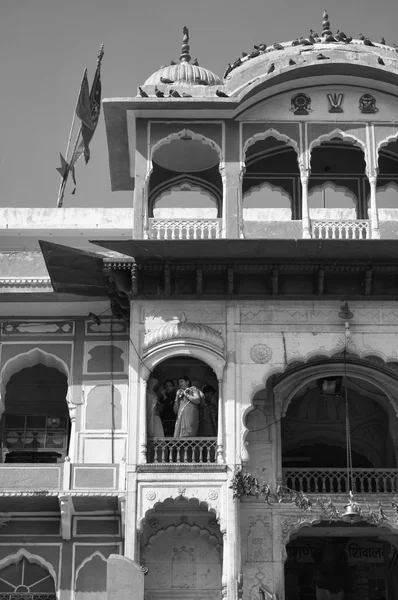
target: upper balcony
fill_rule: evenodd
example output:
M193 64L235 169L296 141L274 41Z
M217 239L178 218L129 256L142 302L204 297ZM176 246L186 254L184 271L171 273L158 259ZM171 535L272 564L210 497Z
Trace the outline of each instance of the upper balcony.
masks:
M393 141L379 149L379 161L373 177L369 169L367 153L361 144L352 139L346 139L338 132L314 143L308 150L308 167L304 167L298 156L298 148L292 140L273 131L270 135L254 136L244 146L244 160L237 174L235 165L222 164L215 148L206 146L186 129L184 134L154 151L143 212L142 238L154 240L203 240L239 237L245 239L305 238L339 240L356 240L397 237L398 207L398 142ZM140 236L136 219L136 233Z

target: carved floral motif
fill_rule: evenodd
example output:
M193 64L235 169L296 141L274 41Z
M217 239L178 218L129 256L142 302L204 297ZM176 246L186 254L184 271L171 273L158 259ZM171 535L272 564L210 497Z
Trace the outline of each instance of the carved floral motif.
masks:
M156 493L152 490L148 490L146 494L146 498L151 501L155 499L156 497Z
M250 356L253 361L258 364L263 364L268 363L272 356L272 351L267 345L263 344L256 344L251 348L250 352Z
M291 97L291 111L295 115L308 115L311 110L311 99L306 93L300 92Z

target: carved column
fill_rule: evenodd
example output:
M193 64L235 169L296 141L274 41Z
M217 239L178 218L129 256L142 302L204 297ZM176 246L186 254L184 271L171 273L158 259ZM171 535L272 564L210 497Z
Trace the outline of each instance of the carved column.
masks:
M302 216L303 234L303 238L307 239L311 238L310 219L309 213L308 196L309 169L302 169L300 172L301 187L302 205Z
M226 585L227 596L228 600L239 600L242 575L241 574L241 546L240 523L240 500L232 498L232 491L228 488L227 495L226 532L224 540L223 577L223 591Z
M139 398L140 396L139 407L139 463L144 465L147 461L147 414L146 395L147 379L143 376L142 378L141 376Z
M226 164L220 169L223 183L222 229L223 233L222 237L229 238L238 238L243 237L242 199L242 178L244 171L244 166L239 162L231 162Z
M379 239L380 237L379 224L377 206L377 171L376 169L372 172L368 172L367 175L369 181L370 187L370 201L369 214L371 230L371 235L372 239Z
M72 463L78 462L78 457L77 459L78 454L76 432L76 406L69 404L70 429L69 448L68 452L69 458ZM82 404L81 409L84 410L84 406Z

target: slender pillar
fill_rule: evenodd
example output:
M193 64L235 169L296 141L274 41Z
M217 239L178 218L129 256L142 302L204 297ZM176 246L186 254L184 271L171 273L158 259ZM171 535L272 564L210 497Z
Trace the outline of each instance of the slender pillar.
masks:
M139 416L139 438L140 442L139 455L139 463L144 465L147 461L147 415L146 394L147 380L142 377L140 383Z
M144 120L136 119L136 138L135 165L134 200L134 212L133 235L134 239L142 239L146 233L147 197L146 191L149 168L147 157L147 128Z
M242 181L243 169L240 162L228 162L220 169L223 182L222 231L222 237L235 239L243 236L242 201Z
M228 489L227 495L226 532L224 539L225 546L224 549L225 553L223 563L223 589L226 583L227 600L239 600L242 576L241 573L241 559L240 510L240 500L232 498L232 490Z
M380 238L379 223L378 219L377 202L377 172L370 174L368 174L368 178L370 186L370 215L371 235L372 239L376 239Z
M307 239L311 238L310 222L308 200L308 185L309 177L308 172L307 170L301 171L300 175L302 195L302 214L303 234L303 238Z
M224 402L222 390L222 381L220 378L218 381L219 396L218 405L218 415L217 446L217 463L222 464L225 462L224 453L224 445L223 441L224 437Z

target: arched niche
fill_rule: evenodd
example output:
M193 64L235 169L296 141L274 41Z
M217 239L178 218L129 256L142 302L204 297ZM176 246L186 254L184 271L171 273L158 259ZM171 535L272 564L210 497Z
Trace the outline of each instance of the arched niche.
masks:
M272 185L269 181L260 185L252 187L243 197L242 202L242 210L244 220L253 221L288 221L292 219L292 199L282 186Z
M76 600L87 600L94 597L99 600L107 600L107 561L101 552L95 551L80 564L76 572L75 581L75 596Z
M311 141L308 148L308 160L310 165L313 158L313 151L325 143L330 142L334 139L340 140L343 142L361 149L363 152L366 166L369 170L370 166L367 146L364 141L357 136L347 132L339 128L336 128L331 131L322 134Z
M55 368L65 375L69 384L69 369L66 363L60 358L53 354L48 353L39 348L35 348L25 353L22 353L8 360L3 367L0 374L0 417L4 410L4 402L6 386L12 375L26 367L31 367L37 364L42 364L48 367Z
M249 137L244 143L242 150L242 158L243 162L246 162L249 148L258 142L264 140L271 137L293 148L299 158L300 152L299 147L296 141L292 138L285 134L284 134L273 128L269 128L267 131L259 132Z
M223 156L221 147L213 140L188 128L184 128L179 131L173 133L159 140L151 147L150 158L152 160L154 159L156 154L165 146L167 147L165 152L166 162L164 166L169 165L169 157L166 157L166 153L172 153L172 149L168 147L172 144L177 142L192 142L189 147L192 149L188 150L188 144L185 145L185 153L190 153L190 158L195 155L195 151L191 148L201 148L197 143L207 147L218 155L218 159L214 160L211 153L207 154L207 163L200 163L200 166L192 160L193 167L190 171L199 171L214 165L218 162L223 163ZM179 168L180 171L186 171L186 169Z

